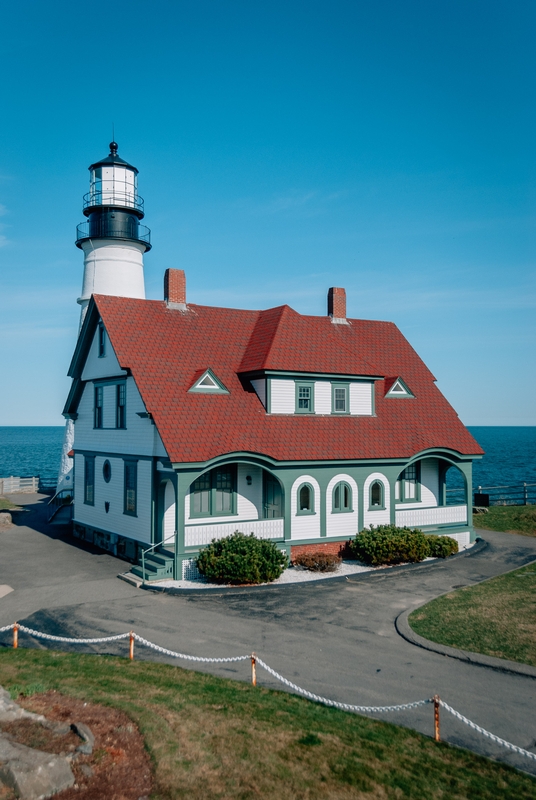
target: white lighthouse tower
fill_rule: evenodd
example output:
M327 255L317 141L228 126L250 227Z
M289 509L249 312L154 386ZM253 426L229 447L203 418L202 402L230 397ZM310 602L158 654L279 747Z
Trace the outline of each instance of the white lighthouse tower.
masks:
M145 299L144 269L143 256L151 247L149 229L139 222L144 217L143 200L139 195L137 186L138 170L119 157L117 143L110 142L110 155L90 166L90 192L84 196L83 212L88 220L78 225L76 245L84 251L84 273L81 297L77 300L82 305L81 322L92 294L100 294Z
M90 189L83 199L83 213L88 219L78 225L76 244L84 253L84 272L81 296L77 299L81 307L80 330L92 294L98 294L145 299L144 267L143 256L151 247L149 229L140 223L144 216L144 202L138 193L138 170L118 156L118 144L114 141L110 143L110 155L90 166ZM68 455L74 444L74 426L72 420L67 420L56 492L72 488L72 458Z

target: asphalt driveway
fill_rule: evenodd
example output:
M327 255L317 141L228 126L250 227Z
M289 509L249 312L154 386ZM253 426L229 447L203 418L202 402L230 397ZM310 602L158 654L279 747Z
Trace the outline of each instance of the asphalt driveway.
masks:
M79 637L105 635L135 629L138 633L162 646L199 656L229 656L255 651L272 667L307 690L347 703L378 705L405 703L436 694L481 726L522 747L536 751L536 680L458 661L411 645L397 634L394 622L400 612L456 587L470 585L536 559L536 538L483 531L488 547L476 553L401 570L389 570L318 582L245 590L227 590L172 596L136 589L115 577L129 568L127 563L71 539L61 526L48 526L44 520L44 499L26 495L27 511L16 514L16 525L0 535L0 584L14 589L0 598L0 626L16 621L47 632ZM442 738L536 774L536 763L498 747L443 712L441 722ZM427 707L381 717L432 735L432 708ZM211 665L210 672L226 677L249 680L249 663ZM260 669L258 682L273 688L284 688ZM158 654L137 648L136 657L159 659ZM120 642L105 651L125 654L127 645ZM10 642L4 633L0 641Z

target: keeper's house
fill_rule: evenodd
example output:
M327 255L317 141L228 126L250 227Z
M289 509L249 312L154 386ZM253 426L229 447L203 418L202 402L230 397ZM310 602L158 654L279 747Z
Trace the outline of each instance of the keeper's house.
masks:
M145 549L148 578L192 576L194 555L211 540L239 531L275 541L289 553L306 548L338 551L345 541L367 526L393 522L455 537L462 548L472 541L471 462L483 452L436 386L433 376L393 323L346 318L345 290L330 288L326 317L302 316L286 305L258 312L187 304L183 271L166 271L164 301L92 295L69 373L74 380L64 413L75 422L74 475L74 535L138 563ZM462 495L455 504L447 503L446 474L453 467L461 473Z

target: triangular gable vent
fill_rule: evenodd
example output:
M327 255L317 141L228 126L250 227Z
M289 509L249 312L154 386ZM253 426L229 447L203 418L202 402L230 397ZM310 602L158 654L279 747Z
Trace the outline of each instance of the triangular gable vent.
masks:
M386 397L407 397L412 398L415 396L413 394L404 382L398 376L394 381L389 389L386 394Z
M213 394L228 394L229 392L221 381L214 374L211 369L207 369L195 380L189 391L190 392Z

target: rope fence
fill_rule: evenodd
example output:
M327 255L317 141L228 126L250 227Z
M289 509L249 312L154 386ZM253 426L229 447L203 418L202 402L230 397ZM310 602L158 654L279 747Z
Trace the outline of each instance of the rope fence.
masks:
M276 671L254 653L232 657L201 657L177 652L160 646L140 636L133 631L104 637L80 638L57 636L34 630L18 623L0 627L0 634L13 630L13 648L18 648L18 632L49 641L81 645L104 643L129 639L129 659L134 661L134 642L138 643L157 652L170 657L193 662L210 663L218 664L245 661L251 661L251 683L257 686L257 666L261 667L274 678L295 692L315 702L348 712L367 713L385 713L410 710L430 704L434 705L434 739L440 742L440 727L439 708L443 709L470 728L496 744L536 762L536 753L526 750L499 737L473 722L442 700L438 695L409 703L385 706L370 706L346 704L312 693L292 682Z

